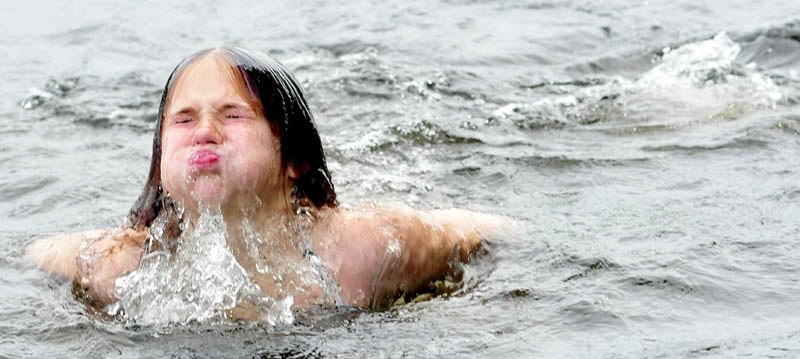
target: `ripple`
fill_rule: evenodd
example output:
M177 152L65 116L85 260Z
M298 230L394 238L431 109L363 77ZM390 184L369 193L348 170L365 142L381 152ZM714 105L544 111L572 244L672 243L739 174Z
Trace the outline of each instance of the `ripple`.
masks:
M483 142L476 138L459 136L450 133L434 123L424 120L414 123L409 126L397 126L391 127L392 134L396 135L405 143L416 145L447 144L449 145L456 144L479 144Z
M161 90L138 72L130 72L118 78L103 80L94 76L81 76L48 79L42 89L33 88L25 98L18 102L21 107L34 113L42 120L67 120L79 125L102 129L120 126L130 127L149 132L156 117L156 112Z
M610 261L604 258L599 258L597 259L584 259L579 261L580 266L584 267L584 270L579 273L573 274L562 281L566 282L573 281L573 280L585 278L589 276L609 270L615 270L619 267L617 264Z
M634 163L648 162L649 158L634 158L626 159L600 158L586 157L588 158L573 157L565 155L556 155L552 156L542 155L529 155L517 157L506 157L506 161L530 168L548 168L555 169L576 167L599 166L622 166Z
M656 275L644 276L640 275L637 276L621 278L614 281L617 285L632 291L648 291L663 292L661 293L668 292L676 294L687 294L694 291L693 287L687 282L680 278L673 276L660 276Z
M766 148L770 146L770 143L766 141L756 139L744 138L739 138L718 144L700 145L686 145L674 144L655 146L643 146L640 148L644 151L653 152L685 152L690 154L694 154L729 149L741 149L762 148Z
M791 135L800 135L800 115L787 115L784 120L781 121L774 125L774 128L777 128L778 130Z
M336 57L343 57L354 54L358 57L366 53L375 53L387 50L387 48L381 43L372 43L356 39L332 43L319 44L314 46L314 48L318 48L329 52ZM349 60L353 58L345 58Z
M783 25L771 27L741 36L740 40L744 42L742 54L740 56L739 61L746 63L756 63L760 67L766 69L796 68L796 66L800 61L800 20L794 20Z
M581 328L581 330L588 330L591 328L605 327L626 328L626 323L623 317L612 309L607 307L603 300L598 298L597 300L583 299L564 304L558 310L558 315L564 325Z
M12 183L4 183L0 182L0 200L5 201L9 201L16 200L28 194L49 186L58 181L58 178L53 176L37 176L35 177L30 177L22 179Z

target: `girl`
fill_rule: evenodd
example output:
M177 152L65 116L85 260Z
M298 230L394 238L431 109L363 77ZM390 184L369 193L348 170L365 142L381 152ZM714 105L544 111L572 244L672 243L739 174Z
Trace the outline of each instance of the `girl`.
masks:
M503 218L456 209L421 211L404 206L351 209L339 208L314 120L296 80L278 63L264 55L238 48L220 47L199 52L183 60L171 73L162 95L154 138L151 167L146 185L120 229L55 236L34 242L26 255L42 269L71 278L99 305L113 303L122 295L115 280L137 270L153 253L175 250L174 242L195 230L204 212L223 217L226 241L233 255L265 295L275 298L292 294L294 308L329 303L319 282L310 281L300 272L283 272L255 270L258 265L277 268L288 263L301 263L313 255L337 285L342 304L380 309L389 306L398 295L421 291L432 281L444 276L456 263L468 261L486 237L511 224ZM254 229L269 238L252 251L246 233Z

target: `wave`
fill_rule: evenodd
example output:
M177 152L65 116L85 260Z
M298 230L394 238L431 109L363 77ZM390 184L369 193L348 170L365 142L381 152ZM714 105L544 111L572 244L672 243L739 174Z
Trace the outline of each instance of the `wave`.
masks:
M123 126L145 132L151 131L156 119L161 88L148 80L141 73L131 72L120 77L103 80L95 76L85 75L49 79L40 87L32 87L25 97L18 101L18 105L39 120L50 120L69 121L78 125L96 128L107 128Z
M746 34L739 39L742 43L743 50L738 59L743 63L754 63L763 69L784 69L791 70L796 69L798 64L800 64L800 20L796 20L779 26L771 27Z
M617 128L632 128L643 127L663 131L690 125L704 119L728 120L738 118L747 113L763 109L771 109L787 101L787 89L779 87L772 78L751 63L742 63L738 58L743 49L724 32L720 32L710 39L687 43L676 48L665 47L659 51L656 63L651 69L634 78L618 76L602 79L593 78L539 83L528 87L556 93L531 102L513 102L497 107L493 114L497 118L509 121L519 128L525 130L533 130L574 126L596 126L601 124Z

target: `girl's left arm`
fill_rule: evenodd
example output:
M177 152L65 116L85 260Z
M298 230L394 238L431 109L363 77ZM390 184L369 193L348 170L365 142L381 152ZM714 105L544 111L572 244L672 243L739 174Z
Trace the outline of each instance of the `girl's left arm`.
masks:
M401 205L362 211L343 211L327 228L332 241L328 241L327 248L322 248L323 259L341 287L341 298L346 304L381 309L386 308L398 294L419 292L431 282L446 275L454 265L467 262L486 243L514 227L514 222L504 217L458 209L449 209L426 211Z

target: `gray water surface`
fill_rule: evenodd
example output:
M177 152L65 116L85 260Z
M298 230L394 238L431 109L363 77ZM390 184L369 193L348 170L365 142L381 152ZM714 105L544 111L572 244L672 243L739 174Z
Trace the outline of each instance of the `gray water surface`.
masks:
M4 2L0 17L0 269L0 357L366 357L596 357L600 358L745 357L800 357L800 71L800 5L795 1L500 1L376 2L356 0L344 3L239 1L165 5L160 2ZM39 235L118 226L142 188L149 164L152 133L160 92L172 67L187 54L218 44L232 44L267 52L290 68L303 85L318 124L340 201L353 207L366 201L406 203L421 208L459 207L509 216L524 224L518 234L493 243L488 257L469 266L464 288L455 295L375 313L347 308L296 313L294 324L278 327L225 324L157 328L103 319L73 297L71 284L38 271L20 257L29 243Z

